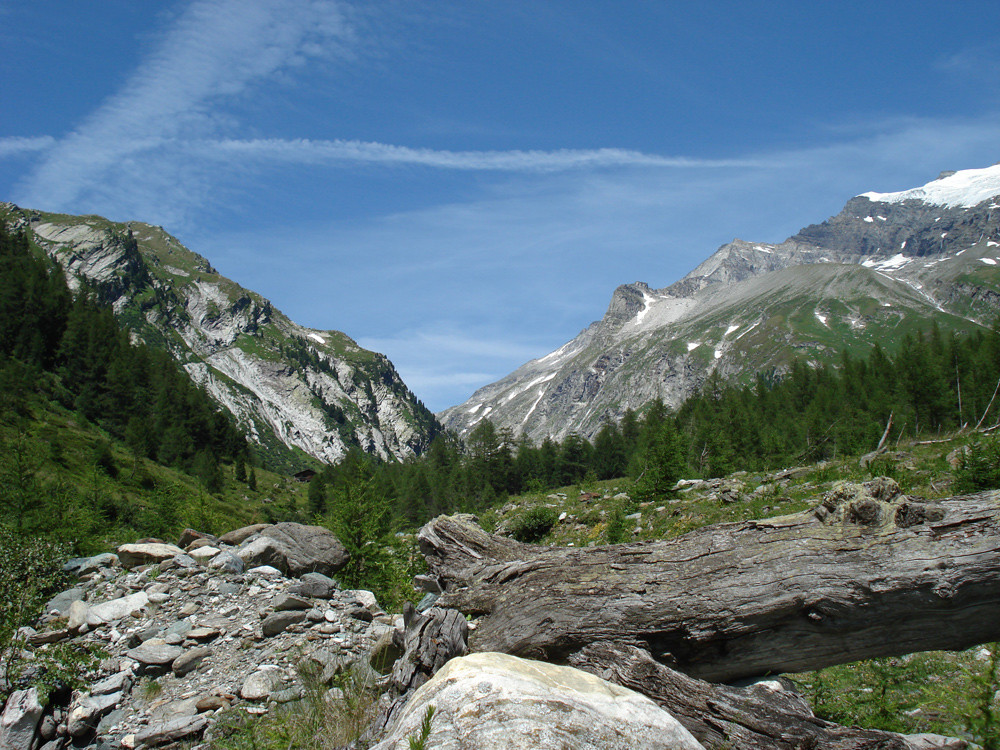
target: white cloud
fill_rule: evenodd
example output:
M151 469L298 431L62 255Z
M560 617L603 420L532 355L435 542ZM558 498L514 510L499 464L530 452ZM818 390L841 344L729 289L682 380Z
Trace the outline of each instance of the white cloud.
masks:
M529 150L487 151L456 151L412 148L381 143L347 140L260 139L256 140L223 140L203 143L203 156L225 160L251 157L288 163L318 164L344 162L369 162L385 164L418 165L443 169L493 171L542 172L589 168L615 167L708 168L767 166L754 160L724 159L713 160L663 156L625 149L605 148L584 150L564 149L551 151Z
M46 150L52 147L57 141L51 136L27 137L13 137L0 137L0 158L4 158L14 156Z

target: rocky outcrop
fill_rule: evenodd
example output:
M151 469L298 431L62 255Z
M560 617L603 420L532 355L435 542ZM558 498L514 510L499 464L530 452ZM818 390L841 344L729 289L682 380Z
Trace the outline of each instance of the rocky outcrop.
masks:
M365 350L340 331L307 329L292 322L267 300L220 275L206 260L187 249L161 228L137 222L119 224L96 217L76 217L23 210L9 203L2 208L15 222L29 229L35 242L62 266L72 289L85 283L98 288L134 339L171 352L193 380L206 389L275 463L293 460L289 448L297 448L322 461L333 464L354 446L383 458L405 458L422 452L440 428L433 416L408 389L386 356Z
M573 668L522 659L504 654L487 653L453 659L415 694L390 728L387 737L372 750L407 750L410 737L426 737L426 747L443 749L473 747L479 750L534 750L538 748L563 748L567 750L659 750L666 747L681 750L701 750L703 746L671 715L644 696ZM421 725L430 710L429 733L423 735Z

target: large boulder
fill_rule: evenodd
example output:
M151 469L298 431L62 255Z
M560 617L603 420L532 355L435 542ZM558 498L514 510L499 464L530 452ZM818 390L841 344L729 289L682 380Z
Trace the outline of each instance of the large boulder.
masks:
M290 576L299 576L312 571L330 575L344 567L350 558L349 554L333 533L323 527L286 522L264 527L257 536L247 540L238 550L238 555L248 568L266 565L271 566Z
M108 623L117 621L141 612L149 602L148 596L143 590L127 596L90 606L86 613L86 624L92 628ZM70 609L71 627L75 622L74 603Z
M255 524L231 531L219 537L219 541L225 544L235 546L240 544L253 535L258 533L269 526L267 524Z
M30 750L34 737L36 728L42 715L43 707L39 701L37 689L33 687L27 690L14 691L10 696L0 717L0 747L4 750Z
M664 750L703 750L703 746L670 714L646 697L576 669L494 653L479 653L450 660L432 679L419 688L387 730L386 737L372 750L409 750L411 737L421 737L421 725L431 705L434 709L425 746L441 750L455 750L472 746L478 750L533 750L537 748L562 748L566 750Z
M172 544L149 542L151 543L138 543L121 545L117 550L121 565L126 568L133 568L141 565L154 564L165 561L184 554L184 550Z

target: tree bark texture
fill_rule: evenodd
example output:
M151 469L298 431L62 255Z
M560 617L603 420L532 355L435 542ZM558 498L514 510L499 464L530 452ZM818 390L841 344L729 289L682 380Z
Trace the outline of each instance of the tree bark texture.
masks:
M867 658L938 649L959 649L1000 638L1000 492L987 492L930 503L902 495L893 481L882 478L860 485L846 485L827 494L814 511L783 517L706 527L675 539L589 548L538 547L487 534L468 516L439 517L422 528L419 537L422 551L444 591L437 605L481 616L470 642L471 651L497 651L558 662L591 643L608 641L648 650L654 659L700 679L723 682L771 673L804 671Z
M771 681L741 688L713 684L685 675L656 662L647 652L634 647L608 643L595 643L570 656L571 665L648 696L671 714L709 750L804 750L814 748L829 750L912 750L916 747L965 748L969 743L951 738L934 738L933 743L920 744L918 739L885 731L840 726L815 717L807 703L797 693Z

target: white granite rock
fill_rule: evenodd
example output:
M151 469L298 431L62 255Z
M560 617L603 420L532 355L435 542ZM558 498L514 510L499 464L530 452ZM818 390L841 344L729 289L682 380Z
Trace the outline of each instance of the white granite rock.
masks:
M703 750L703 746L669 713L646 697L576 669L494 653L479 653L451 660L431 680L419 688L390 727L386 736L373 750L409 750L409 737L420 736L420 727L429 706L435 706L426 745L437 750L455 750L472 747L482 750L534 750L538 748L559 748L569 750Z

